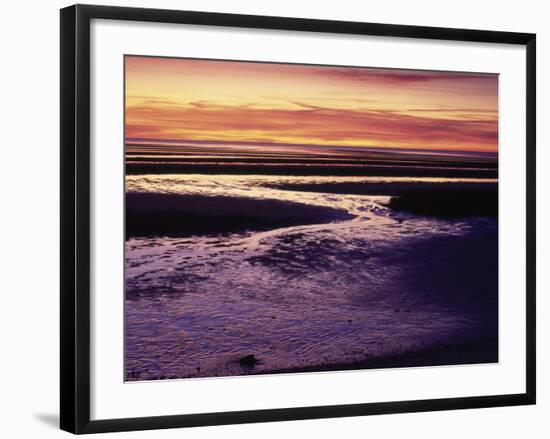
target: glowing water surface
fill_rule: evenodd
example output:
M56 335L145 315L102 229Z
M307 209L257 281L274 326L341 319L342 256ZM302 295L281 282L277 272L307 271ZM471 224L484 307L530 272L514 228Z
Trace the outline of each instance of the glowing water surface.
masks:
M334 223L297 226L266 231L178 237L149 237L131 238L126 243L126 379L133 380L243 374L355 362L377 357L418 351L436 345L449 345L475 339L476 334L487 333L487 312L438 298L461 294L462 283L453 281L446 285L426 279L453 242L467 242L467 237L482 233L496 233L496 220L489 218L446 220L393 212L385 206L390 197L303 192L268 188L266 184L295 183L493 181L482 179L380 177L305 177L214 175L138 175L126 177L126 190L130 192L176 193L280 200L341 209L354 215L353 219ZM252 353L259 362L252 366L239 364L239 359ZM466 266L465 278L479 275ZM431 242L444 242L435 248Z

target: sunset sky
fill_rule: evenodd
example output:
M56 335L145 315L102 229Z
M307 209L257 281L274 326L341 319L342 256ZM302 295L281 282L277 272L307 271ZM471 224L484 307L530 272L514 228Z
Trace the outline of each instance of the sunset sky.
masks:
M125 56L126 99L126 139L173 140L331 145L358 147L408 148L496 152L498 147L498 75L298 65Z

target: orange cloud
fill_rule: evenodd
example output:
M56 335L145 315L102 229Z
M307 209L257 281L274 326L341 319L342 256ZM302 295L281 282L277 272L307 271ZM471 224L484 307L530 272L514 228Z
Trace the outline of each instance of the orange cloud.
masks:
M496 75L355 68L328 67L136 57L126 57L126 138L311 144L457 150L496 151L498 144L498 79Z

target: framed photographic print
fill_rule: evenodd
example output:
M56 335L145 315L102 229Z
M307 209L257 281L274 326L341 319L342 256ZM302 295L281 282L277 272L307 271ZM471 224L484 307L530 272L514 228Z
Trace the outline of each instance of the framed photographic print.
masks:
M533 34L210 13L77 5L61 10L61 429L84 433L535 404L535 38Z

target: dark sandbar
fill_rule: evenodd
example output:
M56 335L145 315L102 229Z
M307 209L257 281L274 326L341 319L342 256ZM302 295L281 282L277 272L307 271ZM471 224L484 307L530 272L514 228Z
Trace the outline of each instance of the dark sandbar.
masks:
M327 223L350 219L354 217L344 210L282 201L218 196L214 197L209 196L151 193L126 193L126 236L161 236L236 232L250 230L263 230L300 225Z
M473 216L491 216L496 217L498 212L498 183L440 182L410 182L382 183L346 182L344 183L278 184L269 186L277 189L297 191L363 195L379 195L392 196L389 205L391 209L426 215L450 217Z

